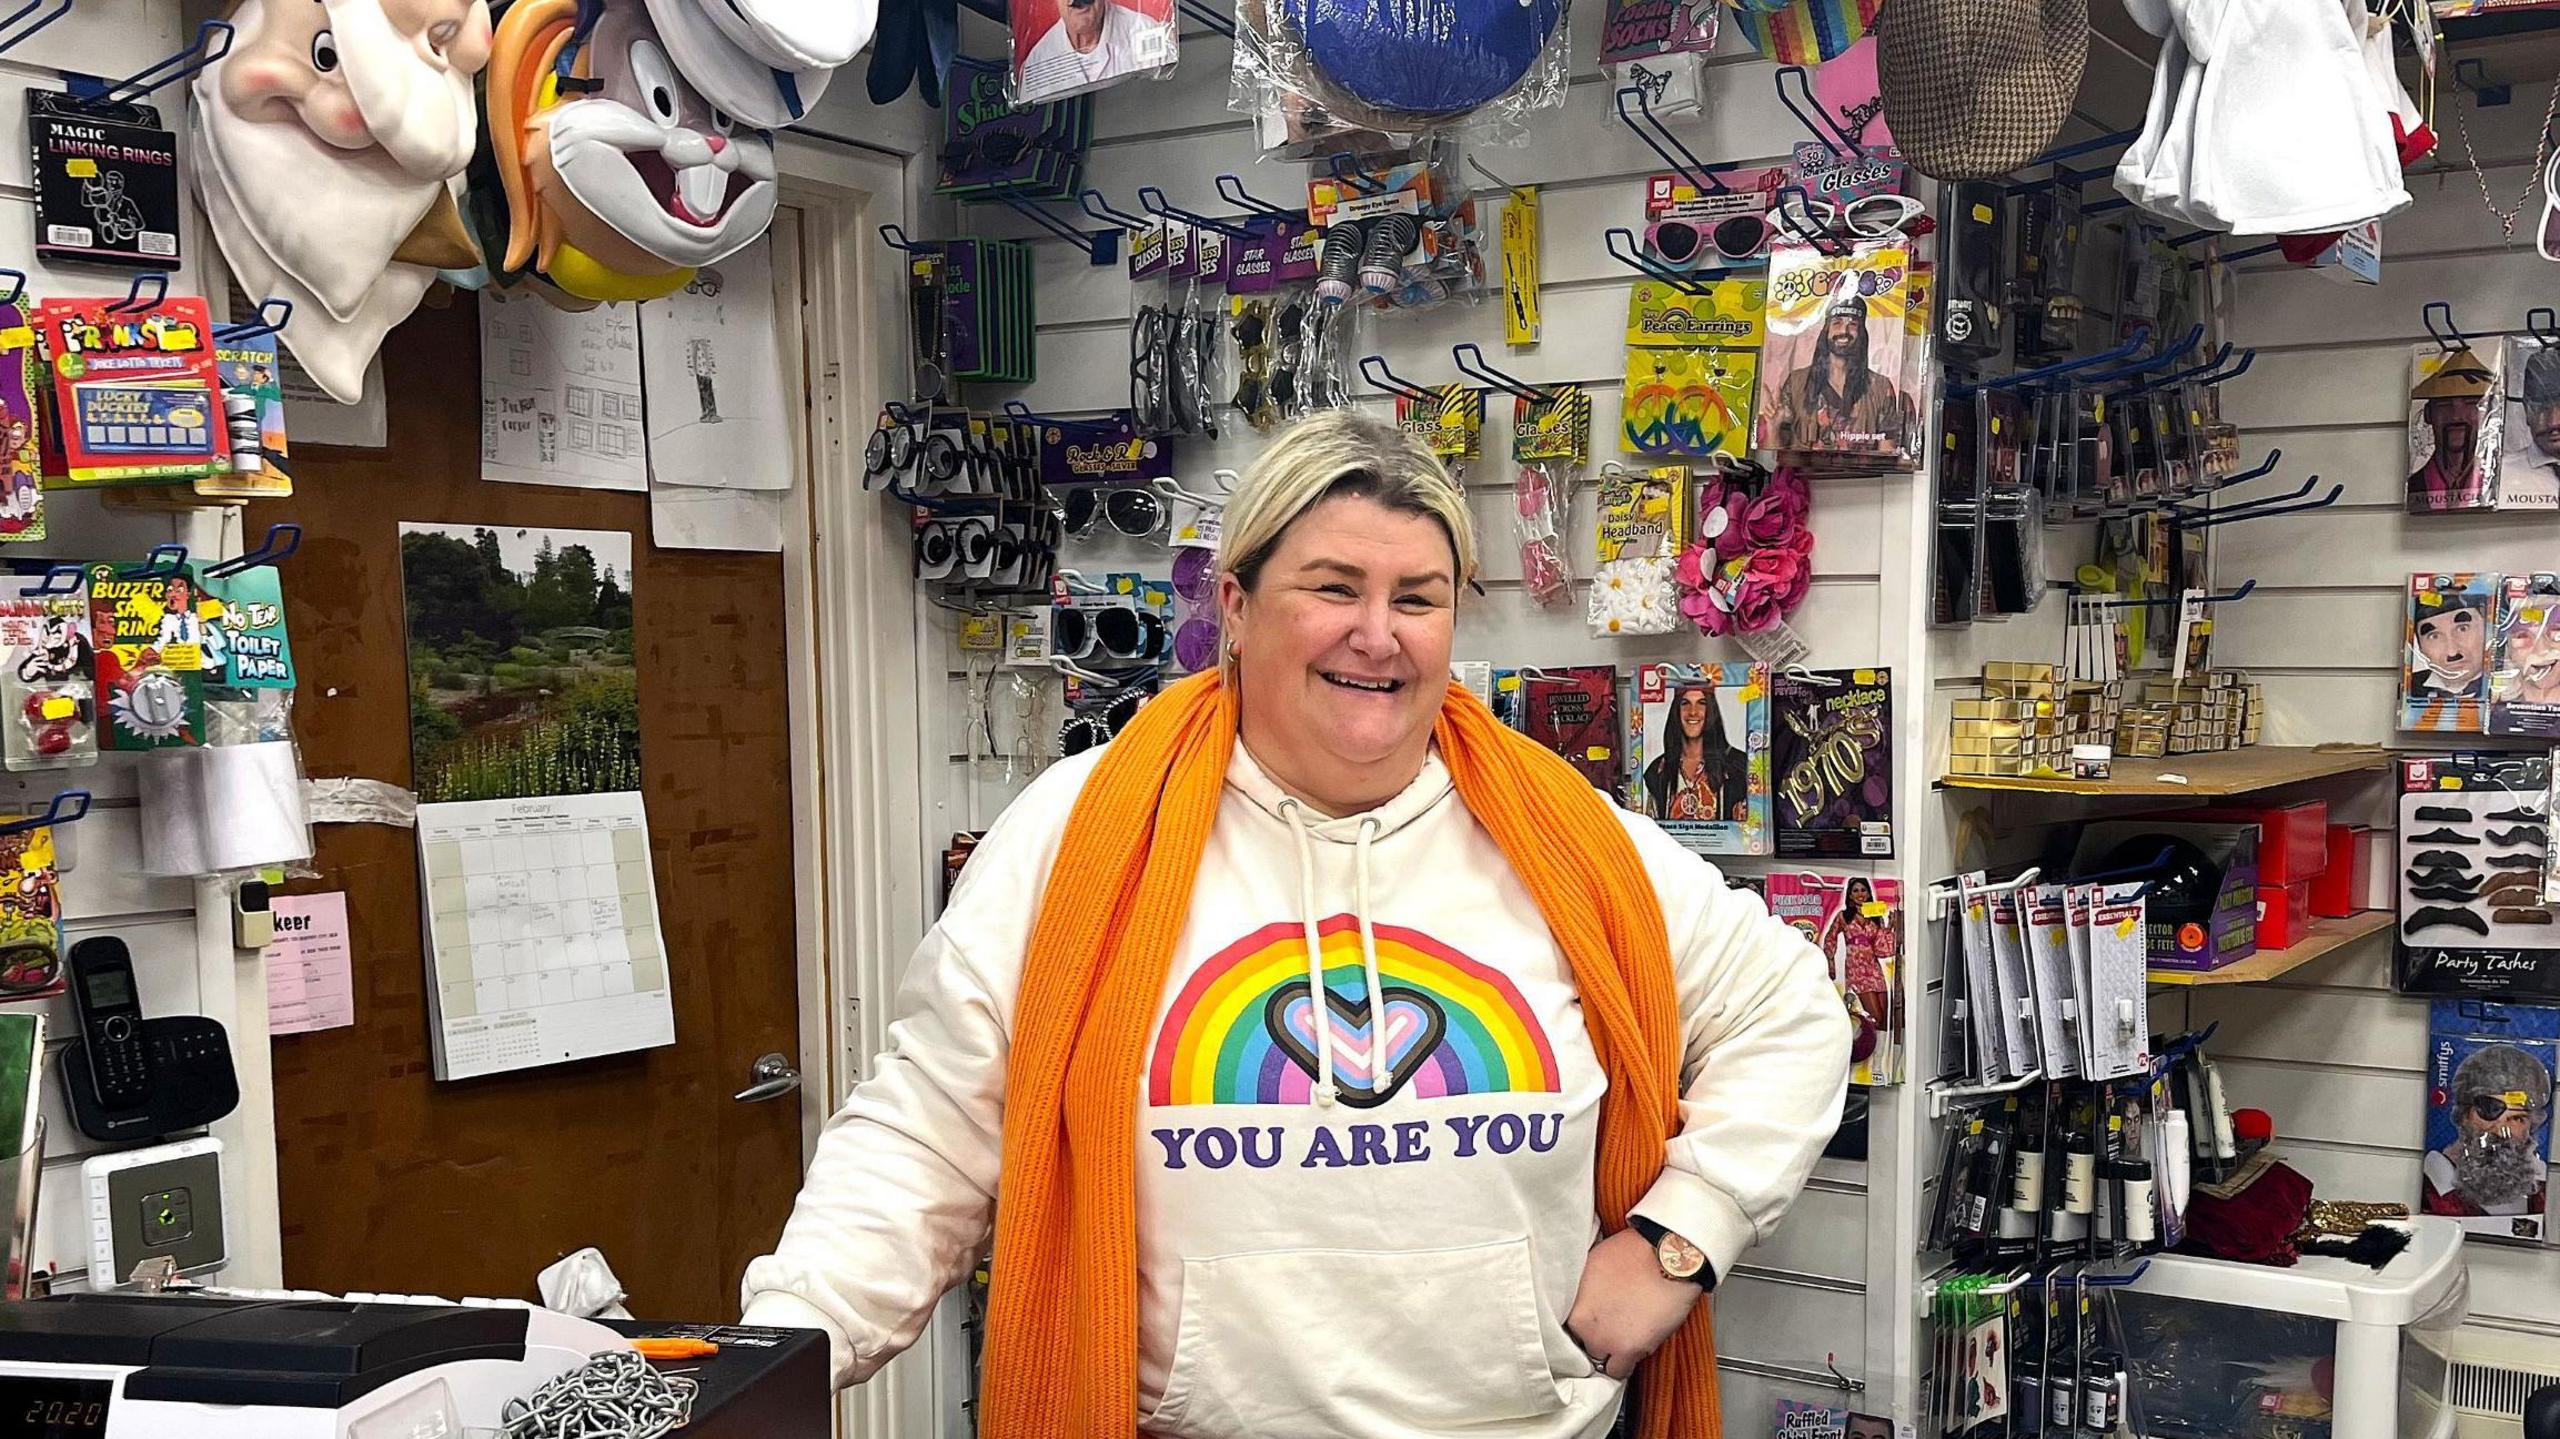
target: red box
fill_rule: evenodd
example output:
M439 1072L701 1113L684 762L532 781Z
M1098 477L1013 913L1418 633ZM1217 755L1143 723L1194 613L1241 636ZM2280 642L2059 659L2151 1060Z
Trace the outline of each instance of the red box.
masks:
M2326 868L2328 852L2328 809L2325 800L2312 800L2284 806L2219 806L2177 812L2177 819L2253 823L2261 829L2258 848L2259 882L2267 887L2313 880Z
M2370 826L2333 824L2327 827L2327 866L2312 883L2311 908L2315 916L2329 918L2345 917L2377 906L2371 893L2375 832Z
M2283 885L2260 885L2256 891L2258 914L2258 949L2288 949L2305 938L2312 918L2310 892L2313 881L2303 880Z

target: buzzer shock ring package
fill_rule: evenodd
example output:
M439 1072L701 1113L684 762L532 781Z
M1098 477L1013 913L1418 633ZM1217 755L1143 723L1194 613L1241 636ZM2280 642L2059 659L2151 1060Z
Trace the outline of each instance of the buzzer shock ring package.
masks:
M104 714L101 747L113 751L141 751L201 745L204 741L204 662L208 643L220 645L219 627L206 619L196 597L196 579L188 570L166 573L103 562L88 566L88 589L95 660L96 691Z

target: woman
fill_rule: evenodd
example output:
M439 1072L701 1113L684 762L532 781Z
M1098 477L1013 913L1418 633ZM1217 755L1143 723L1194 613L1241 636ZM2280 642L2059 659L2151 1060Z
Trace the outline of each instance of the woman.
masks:
M1883 1027L1889 1015L1886 1005L1888 983L1882 961L1894 957L1895 935L1887 919L1871 916L1866 912L1874 902L1873 888L1869 880L1859 876L1848 881L1841 907L1834 916L1819 946L1847 993L1855 999L1868 1023Z
M1647 764L1644 774L1648 816L1660 820L1738 821L1748 817L1747 756L1729 742L1713 685L1688 684L1674 686L1661 737L1659 754Z
M1579 1439L1608 1432L1640 1360L1646 1436L1714 1412L1712 1344L1697 1301L1781 1217L1834 1126L1844 1088L1849 1028L1815 951L1648 822L1616 811L1562 760L1504 726L1448 676L1456 603L1475 571L1476 542L1460 490L1416 442L1379 423L1333 412L1276 438L1227 504L1220 560L1221 666L1156 696L1112 743L1044 773L985 837L910 969L892 1044L826 1131L779 1250L747 1271L748 1320L827 1331L839 1384L860 1381L915 1339L937 1299L994 1243L979 1422L990 1439L1145 1435L1331 1439Z

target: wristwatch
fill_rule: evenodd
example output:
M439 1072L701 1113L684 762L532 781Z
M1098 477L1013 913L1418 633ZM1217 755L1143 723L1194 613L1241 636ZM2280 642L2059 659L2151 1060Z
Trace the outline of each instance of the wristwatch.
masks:
M1628 1225L1654 1247L1656 1260L1665 1278L1693 1282L1711 1292L1717 1283L1716 1273L1701 1249L1689 1240L1642 1216L1629 1215Z

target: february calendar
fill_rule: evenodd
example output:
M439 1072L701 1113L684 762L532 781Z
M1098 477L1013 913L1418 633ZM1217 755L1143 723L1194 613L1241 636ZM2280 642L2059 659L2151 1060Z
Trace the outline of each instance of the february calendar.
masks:
M655 895L641 795L622 793L421 804L417 812L428 959L428 987L436 1079L462 1079L672 1044L675 1038L666 953Z

